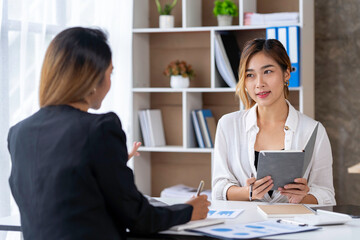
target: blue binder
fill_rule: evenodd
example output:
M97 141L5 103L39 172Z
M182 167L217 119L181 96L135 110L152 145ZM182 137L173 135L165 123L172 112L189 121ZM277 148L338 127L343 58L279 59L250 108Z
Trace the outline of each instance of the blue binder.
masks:
M275 27L269 27L267 28L266 29L266 39L278 39L277 34L277 28Z
M291 63L292 67L291 72L290 83L289 87L299 87L300 85L300 73L299 62L300 56L299 45L300 41L299 34L299 27L297 26L289 26L288 29L288 53Z
M289 82L289 87L300 87L300 50L299 52L300 44L300 31L298 26L284 26L280 27L270 27L266 29L266 38L269 39L274 38L274 30L276 39L282 43L288 54L291 62L291 76Z

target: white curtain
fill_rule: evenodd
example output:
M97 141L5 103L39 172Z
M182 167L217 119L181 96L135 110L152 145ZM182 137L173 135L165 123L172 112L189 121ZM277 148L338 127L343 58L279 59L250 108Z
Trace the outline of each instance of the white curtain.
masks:
M132 1L117 0L0 0L0 20L1 28L0 35L1 39L0 66L0 217L16 214L18 210L10 194L8 179L11 166L10 159L7 148L7 135L9 127L34 113L39 109L38 100L38 92L40 72L44 53L48 45L54 36L63 29L73 26L96 27L106 30L109 36L109 42L112 49L114 70L112 77L112 87L101 108L98 112L104 112L113 111L119 115L122 121L124 130L129 133L129 117L131 73L131 37ZM10 231L6 238L6 233L0 231L0 239L12 239Z

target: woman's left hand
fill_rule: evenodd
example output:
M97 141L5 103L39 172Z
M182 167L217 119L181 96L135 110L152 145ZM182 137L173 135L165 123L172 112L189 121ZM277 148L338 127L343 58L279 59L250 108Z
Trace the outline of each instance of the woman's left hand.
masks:
M307 183L307 179L303 178L296 178L294 181L294 183L285 185L284 188L279 187L278 189L282 195L287 196L289 203L293 203L297 204L301 202L308 193L310 190Z
M128 153L128 160L129 160L134 156L140 156L140 153L138 152L137 151L140 146L141 146L141 142L134 142L133 145L133 150L132 148L131 152Z

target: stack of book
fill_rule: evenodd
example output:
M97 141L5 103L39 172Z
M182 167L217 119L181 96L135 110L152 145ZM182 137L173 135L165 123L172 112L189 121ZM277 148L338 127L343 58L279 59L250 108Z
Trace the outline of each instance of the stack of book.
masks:
M250 12L245 12L244 15L244 25L274 25L286 23L287 24L295 24L299 23L299 13L297 12L286 12L272 13L262 14Z
M215 137L216 129L216 123L211 111L212 110L206 109L203 109L199 110L194 110L191 112L194 129L199 148L213 148L214 146Z
M153 147L164 146L166 145L164 131L162 118L160 109L147 109L145 110L141 110L138 112L139 116L141 129L143 138L144 145L147 147Z
M180 184L167 188L165 188L161 193L160 197L165 198L190 198L195 195L196 195L197 189L192 187L187 186L182 184ZM201 196L203 194L207 195L209 200L211 199L211 190L205 190L201 192Z

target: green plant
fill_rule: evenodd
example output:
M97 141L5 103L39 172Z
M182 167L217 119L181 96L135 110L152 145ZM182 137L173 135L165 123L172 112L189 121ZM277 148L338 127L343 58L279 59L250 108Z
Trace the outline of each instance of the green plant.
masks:
M215 6L214 7L213 12L215 16L222 15L229 15L234 17L238 16L238 10L237 6L233 1L229 0L225 0L221 1L222 0L216 0L214 3Z
M184 61L181 61L177 60L172 62L171 62L167 67L163 73L166 76L180 75L183 77L188 77L190 78L195 76L195 73L190 64L188 64Z
M160 0L155 0L159 14L162 15L170 15L172 10L175 6L177 2L177 0L175 0L170 4L165 4L164 8L162 9L161 5L159 1Z

